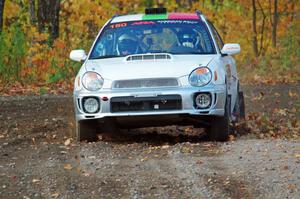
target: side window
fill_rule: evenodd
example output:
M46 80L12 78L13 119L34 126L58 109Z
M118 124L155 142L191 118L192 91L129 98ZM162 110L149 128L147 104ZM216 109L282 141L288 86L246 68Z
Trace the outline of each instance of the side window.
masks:
M220 51L223 47L224 45L224 44L219 34L216 29L211 22L208 22L209 25L211 29L215 39L219 48Z

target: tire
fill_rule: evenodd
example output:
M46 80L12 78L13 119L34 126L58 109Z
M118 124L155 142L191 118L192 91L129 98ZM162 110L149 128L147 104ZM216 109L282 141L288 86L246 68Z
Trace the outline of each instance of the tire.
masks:
M99 127L99 133L104 134L108 134L115 135L119 133L119 129L116 124L116 121L112 119L105 119L101 120Z
M81 121L77 121L76 124L76 140L79 141L87 141L89 142L98 140L97 139L97 130L98 124L96 120L85 120Z
M211 123L209 135L210 140L215 141L219 141L223 142L228 140L229 136L230 126L230 115L229 117L230 104L228 98L225 103L225 112L224 116L212 118Z

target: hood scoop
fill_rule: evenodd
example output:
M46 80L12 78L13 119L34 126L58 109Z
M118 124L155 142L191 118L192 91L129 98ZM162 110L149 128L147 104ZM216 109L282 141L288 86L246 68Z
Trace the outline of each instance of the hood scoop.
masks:
M142 54L134 55L130 55L126 57L126 61L136 61L153 60L170 60L172 59L172 55L171 54L163 53L157 53L155 54Z

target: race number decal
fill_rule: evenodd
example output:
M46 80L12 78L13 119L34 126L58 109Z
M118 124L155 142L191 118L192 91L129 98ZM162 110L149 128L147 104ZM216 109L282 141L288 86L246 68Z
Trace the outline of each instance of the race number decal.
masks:
M127 23L116 23L118 24L114 24L110 25L111 30L112 29L126 27L127 25Z

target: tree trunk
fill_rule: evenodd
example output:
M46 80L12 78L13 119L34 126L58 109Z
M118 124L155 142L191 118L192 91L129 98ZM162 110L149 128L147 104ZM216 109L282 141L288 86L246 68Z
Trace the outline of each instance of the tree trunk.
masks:
M44 32L45 30L46 25L47 21L47 1L45 0L38 0L38 10L37 14L38 24L38 28L39 32Z
M4 9L5 0L0 0L0 32L2 32L3 24Z
M46 31L46 27L50 35L52 41L53 40L59 37L59 18L60 4L60 0L39 0L38 5L38 12L37 16L38 20L38 28L40 32L42 32Z
M59 37L59 20L60 4L60 0L53 0L53 7L54 5L50 18L51 19L50 21L51 27L50 25L50 30L51 32L50 33L52 37L52 39L55 39Z
M30 0L29 2L29 6L30 20L31 25L35 25L36 21L36 11L35 4L35 0Z
M272 46L275 48L277 44L277 33L278 19L279 15L278 14L278 0L274 0L274 12L272 18L273 18L272 22L273 20L272 27Z
M265 25L265 21L267 17L265 13L264 9L259 0L257 0L258 5L260 9L262 16L263 17L262 22L260 34L261 35L260 38L260 46L259 50L258 55L263 55L264 57L265 53L264 48L263 49L264 45L264 37Z
M257 58L258 56L258 52L257 31L256 24L257 20L256 16L257 17L256 13L257 11L256 4L255 0L252 0L252 15L253 13L252 20L252 25L253 31L252 44L254 53Z

